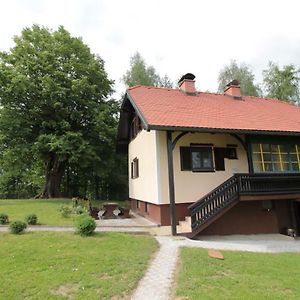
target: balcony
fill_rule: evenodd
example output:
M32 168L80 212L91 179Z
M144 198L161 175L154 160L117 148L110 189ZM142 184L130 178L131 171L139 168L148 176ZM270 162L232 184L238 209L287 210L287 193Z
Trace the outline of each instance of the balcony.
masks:
M191 227L193 235L197 234L204 228L214 220L219 217L232 207L244 197L249 196L286 195L293 195L297 197L298 193L300 196L300 173L291 173L287 174L236 174L220 185L208 194L190 206L189 207L191 214Z

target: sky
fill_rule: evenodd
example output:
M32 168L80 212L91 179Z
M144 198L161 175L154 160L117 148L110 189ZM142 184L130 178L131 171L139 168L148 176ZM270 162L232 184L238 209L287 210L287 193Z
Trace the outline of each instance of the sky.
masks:
M2 0L0 14L0 51L8 51L14 45L13 36L20 35L22 29L37 24L56 30L60 24L74 36L81 36L84 43L88 45L93 53L98 54L105 62L105 68L110 79L114 80L115 98L125 92L126 88L120 79L129 68L130 57L138 50L148 65L152 65L162 77L165 73L175 82L184 74L190 72L196 76L196 86L198 90L215 92L218 86L217 81L219 71L232 60L249 64L258 82L262 80L262 70L266 69L269 61L273 61L281 66L292 63L300 68L300 0L255 0L247 1L225 0L180 0L72 0Z

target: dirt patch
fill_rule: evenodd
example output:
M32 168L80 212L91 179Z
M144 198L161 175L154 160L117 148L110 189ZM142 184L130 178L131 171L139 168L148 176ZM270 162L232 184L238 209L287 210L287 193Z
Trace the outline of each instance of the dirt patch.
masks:
M294 293L293 289L289 288L286 288L281 290L284 294L289 295L295 294Z
M107 273L101 273L97 275L97 278L101 280L109 280L113 277Z
M216 271L214 275L211 276L211 278L218 279L218 278L229 277L233 276L235 274L231 271L229 270L223 271L225 270L220 270Z
M80 288L80 285L78 284L66 284L58 287L57 289L49 291L51 292L51 294L58 296L62 296L71 299L74 297Z

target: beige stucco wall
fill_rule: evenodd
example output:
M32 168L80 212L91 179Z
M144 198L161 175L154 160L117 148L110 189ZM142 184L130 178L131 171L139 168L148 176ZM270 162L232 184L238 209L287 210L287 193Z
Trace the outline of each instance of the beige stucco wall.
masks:
M193 202L199 199L223 182L229 178L235 173L248 173L248 164L246 151L237 139L227 134L194 133L192 134L188 134L181 138L176 145L173 153L175 182L175 191L176 203ZM212 144L216 147L226 147L226 144L238 144L237 153L238 159L236 160L225 159L225 171L207 172L203 172L181 171L180 162L180 157L179 146L189 146L192 143L197 143ZM158 189L160 202L163 203L169 203L168 176L167 151L166 138L166 132L158 132L157 140L159 141L159 156L160 164L158 170L160 181L160 185ZM178 135L180 133L174 133L173 138Z
M157 131L152 131L148 132L144 130L142 130L135 139L130 142L129 147L128 172L129 170L129 197L135 199L144 201L156 204L159 204L158 179L159 173L158 175L157 167L160 161L160 157L157 156L157 145L156 141L157 137ZM136 156L139 161L139 177L134 179L131 178L131 163Z

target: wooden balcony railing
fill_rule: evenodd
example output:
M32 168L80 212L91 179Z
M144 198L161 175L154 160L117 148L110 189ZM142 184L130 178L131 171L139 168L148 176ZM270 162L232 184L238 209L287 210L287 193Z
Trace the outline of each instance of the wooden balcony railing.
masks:
M269 194L267 195L276 194L289 194L300 193L300 174L294 173L296 174L239 174L233 175L238 178L239 192L240 195L262 195Z
M233 204L239 200L240 195L256 195L291 194L300 193L300 176L299 172L294 174L236 174L220 185L208 194L188 207L191 213L191 220L192 232L198 231L201 226L224 210L228 206Z

